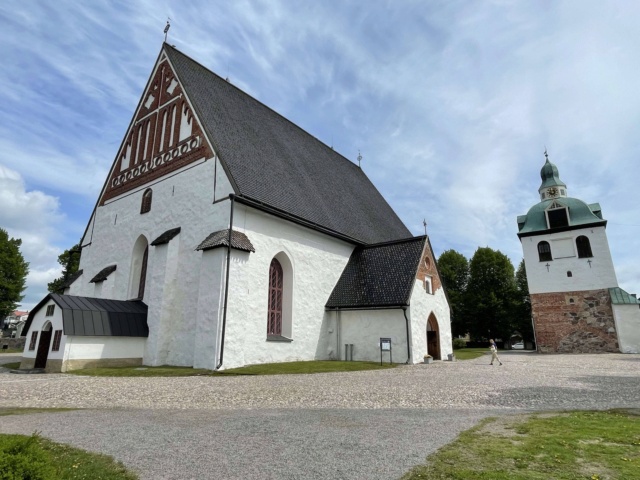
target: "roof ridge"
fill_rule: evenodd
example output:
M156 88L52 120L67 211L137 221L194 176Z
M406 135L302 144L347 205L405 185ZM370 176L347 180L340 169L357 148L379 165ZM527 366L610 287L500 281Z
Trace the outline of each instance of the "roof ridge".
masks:
M364 245L363 248L370 248L384 246L397 244L406 243L413 241L423 240L428 238L428 235L418 235L420 236L415 236L399 239L388 241L369 244Z
M315 140L351 165L359 170L364 174L364 171L352 161L324 142L277 111L265 104L265 103L246 92L231 82L225 79L212 70L175 47L165 42L164 46L168 47L191 61L201 68L205 70L243 94L280 117L288 123Z

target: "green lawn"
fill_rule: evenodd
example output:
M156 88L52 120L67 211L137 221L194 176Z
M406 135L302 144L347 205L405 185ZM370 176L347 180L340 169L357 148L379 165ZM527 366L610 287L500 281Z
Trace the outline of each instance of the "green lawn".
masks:
M609 411L548 413L487 419L478 426L461 434L455 441L428 457L426 464L415 468L405 475L401 480L438 479L463 480L545 480L550 479L567 480L582 479L599 480L640 478L640 411L619 411Z
M474 359L489 353L489 350L486 348L464 348L462 349L454 350L454 353L456 360L467 360Z
M13 354L18 353L22 353L24 349L22 348L10 348L8 349L0 349L0 353L11 353Z
M163 366L155 367L133 367L99 368L76 370L67 373L78 375L105 376L147 377L158 376L200 376L204 375L215 376L258 375L301 374L336 372L345 372L393 368L395 365L366 362L322 361L306 361L304 362L292 362L254 365L217 372L209 370L186 367Z
M12 369L18 369L20 365L20 362L11 362L13 363L8 363L0 364L3 368Z
M124 466L109 456L91 453L62 444L56 443L35 434L31 436L0 434L0 478L10 480L28 479L33 480L65 480L70 479L113 480L136 480L139 476L126 470Z

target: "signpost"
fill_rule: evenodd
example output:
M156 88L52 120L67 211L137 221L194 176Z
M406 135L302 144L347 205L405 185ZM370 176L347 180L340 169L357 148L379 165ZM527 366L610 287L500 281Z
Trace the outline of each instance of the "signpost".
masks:
M381 336L379 345L380 345L381 362L381 366L383 362L383 352L388 351L390 356L390 363L392 363L392 345L391 338L382 338Z

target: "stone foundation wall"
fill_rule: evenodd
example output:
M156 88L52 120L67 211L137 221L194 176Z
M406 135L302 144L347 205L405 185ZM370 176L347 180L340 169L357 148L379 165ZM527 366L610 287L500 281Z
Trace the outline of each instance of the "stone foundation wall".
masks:
M531 295L532 312L538 349L542 353L593 353L620 352L616 333L611 300L608 289L595 290L536 294Z
M5 349L4 346L8 349L24 349L25 344L26 340L26 337L13 338L5 337L0 337L0 354Z

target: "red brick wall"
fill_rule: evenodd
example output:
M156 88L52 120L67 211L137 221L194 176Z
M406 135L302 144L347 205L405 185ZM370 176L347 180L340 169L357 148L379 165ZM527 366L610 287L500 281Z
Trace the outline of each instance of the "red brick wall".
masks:
M611 301L608 289L596 290L538 294L531 294L532 311L537 343L539 351L543 353L588 353L619 352Z
M436 266L435 257L430 246L429 242L427 242L417 271L416 278L421 281L424 281L425 275L431 276L433 293L443 286L442 285Z

